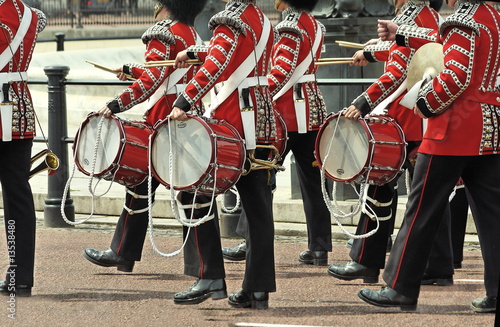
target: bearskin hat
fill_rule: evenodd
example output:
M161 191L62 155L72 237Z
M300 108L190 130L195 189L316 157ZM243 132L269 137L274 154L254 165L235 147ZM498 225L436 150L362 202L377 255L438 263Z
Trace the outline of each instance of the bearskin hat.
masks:
M166 8L167 8L175 19L187 24L193 26L196 16L201 13L205 6L208 0L158 0Z
M430 7L439 12L443 4L443 0L430 0Z
M281 0L291 6L292 8L300 10L303 10L307 12L311 12L317 4L318 0Z

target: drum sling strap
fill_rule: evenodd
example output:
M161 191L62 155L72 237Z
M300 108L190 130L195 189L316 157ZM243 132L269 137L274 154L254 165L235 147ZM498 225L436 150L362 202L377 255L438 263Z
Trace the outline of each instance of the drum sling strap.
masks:
M11 42L0 55L0 67L4 68L13 58L14 54L16 53L24 38L31 24L32 18L32 12L26 5L25 8L24 13L17 32ZM12 104L8 99L8 94L9 88L2 87L0 90L0 109L0 113L2 128L2 141L6 142L12 140L12 114L13 108ZM26 72L14 72L10 73L0 73L0 82L2 86L12 81L21 81L27 77Z
M322 31L319 25L317 23L317 29L314 42L311 52L297 67L288 81L277 94L273 95L273 101L276 101L287 92L295 85L299 83L303 83L313 81L315 80L315 75L313 74L304 75L308 69L313 60L313 54L316 54L319 48L322 37ZM298 129L298 133L307 133L306 101L302 98L294 90L294 104Z
M240 88L245 81L252 70L254 70L257 65L257 60L261 58L268 42L271 29L271 24L268 18L264 16L264 24L260 39L252 52L249 55L225 82L220 83L222 86L217 94L215 94L215 87L212 88L211 97L211 103L204 115L205 117L210 118L212 112L216 110L235 90ZM242 96L241 92L239 92L240 104L240 109L244 132L246 150L256 149L255 122L255 118L253 110L248 110L244 104L246 100ZM263 78L262 85L267 82L267 78ZM256 85L249 84L244 87L251 87ZM262 79L259 77L254 77L258 80Z

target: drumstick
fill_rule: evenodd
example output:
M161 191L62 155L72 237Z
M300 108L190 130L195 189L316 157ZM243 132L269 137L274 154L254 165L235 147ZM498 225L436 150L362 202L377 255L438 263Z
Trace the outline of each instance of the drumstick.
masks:
M317 62L314 64L318 66L321 65L325 65L342 64L346 64L353 63L353 61L351 60L346 60L342 61L329 61Z
M143 65L148 68L153 67L157 67L174 66L175 62L175 60L166 60L164 61L153 61L147 62ZM196 59L189 59L185 61L187 64L194 65L198 65L202 63L202 62Z
M364 48L364 44L357 43L344 41L335 41L339 46L346 47L362 49Z
M345 57L343 58L322 58L318 59L319 62L332 61L352 61L352 57Z
M86 60L86 62L93 65L97 68L114 74L116 75L119 74L119 73L110 68L106 67L96 63L92 62L88 60ZM125 75L127 78L127 80L133 81L137 80L131 76L132 75L126 74Z

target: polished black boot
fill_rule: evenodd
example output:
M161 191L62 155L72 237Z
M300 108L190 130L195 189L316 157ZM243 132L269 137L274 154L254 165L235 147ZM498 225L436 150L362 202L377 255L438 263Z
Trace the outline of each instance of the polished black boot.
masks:
M337 265L333 264L329 266L327 270L328 274L339 279L346 280L363 279L363 283L377 283L378 281L380 270L375 268L370 268L355 262L356 261L351 261L344 265Z
M236 308L242 308L263 309L268 309L268 305L269 293L267 292L248 292L241 289L241 290L231 294L228 299L228 303L232 306Z
M385 286L379 291L374 291L370 289L365 288L360 290L357 296L364 301L372 305L382 307L399 307L403 311L415 311L417 307L417 298L410 298L402 295L398 293L394 290L387 286Z
M117 255L110 249L105 250L103 251L99 251L91 248L87 248L83 253L83 256L88 260L93 263L100 266L109 267L115 267L116 265L118 271L127 272L132 272L134 267L135 261L126 260L121 257Z
M227 297L226 284L224 279L199 279L186 291L180 292L174 295L174 304L196 304L200 303L204 301L210 297L214 300L222 299Z
M483 313L491 313L496 312L497 297L488 296L484 296L486 297L475 299L473 300L471 304L471 308L474 312Z
M298 261L302 263L307 264L322 266L326 266L328 263L328 252L326 251L315 251L308 250L304 251L299 254Z
M451 275L434 275L424 274L424 275L421 281L421 285L426 285L447 286L452 286L454 282L453 281L453 276Z
M235 247L232 248L228 247L224 247L222 248L222 252L223 258L228 260L235 261L241 261L246 259L246 241L243 241Z
M4 295L10 296L10 294L14 294L18 297L30 297L31 295L32 286L24 285L10 285L5 281L0 281L0 292Z

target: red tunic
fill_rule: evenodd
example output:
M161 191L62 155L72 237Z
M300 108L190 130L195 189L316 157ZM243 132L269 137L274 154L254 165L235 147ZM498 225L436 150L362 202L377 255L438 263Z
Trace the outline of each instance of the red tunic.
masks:
M326 106L314 75L318 69L315 63L320 58L324 35L324 27L312 15L305 12L298 12L289 7L283 14L284 20L275 27L280 36L274 47L271 72L268 77L271 96L275 97L288 82L300 64L306 59L311 57L312 49L319 31L321 39L310 63L303 75L309 75L313 78L301 83L301 91L306 107L307 131L318 130L326 115ZM294 97L295 87L293 86L275 100L275 108L282 116L289 132L298 132Z
M369 113L385 99L389 97L400 88L407 77L408 65L416 50L403 46L398 45L396 42L392 42L389 48L389 55L387 60L384 74L362 94L351 103L363 112L365 115ZM400 100L407 94L406 87L403 92L390 103L386 108L390 117L394 118L401 127L405 135L406 141L418 141L422 140L422 119L415 115L412 110L407 109L399 104ZM438 30L439 14L431 8L422 4L418 4L408 3L404 8L403 13L392 19L397 25L405 24L414 27L418 26ZM379 56L384 57L380 53Z
M465 2L455 9L455 14L449 16L441 27L440 32L443 45L445 68L439 75L421 89L417 103L419 108L425 116L429 117L428 127L421 146L419 152L430 154L464 156L491 154L498 154L499 146L500 109L499 105L500 95L497 80L500 63L492 58L498 58L500 42L498 30L500 23L500 15L492 6L482 3L469 3ZM487 101L488 91L493 96Z
M8 44L10 44L18 31L25 10L31 10L32 14L32 18L28 30L19 47L15 52L14 56L5 67L0 67L0 73L17 72L26 72L30 64L38 33L43 30L46 24L46 17L41 11L27 7L21 1L15 0L8 0L0 3L0 53L7 51L8 54L12 54ZM12 139L18 139L33 138L35 135L36 120L30 92L25 78L20 77L10 87L9 97L13 104L12 131ZM0 125L0 139L2 135L1 124Z
M228 80L233 74L250 55L255 55L255 48L262 36L264 21L267 19L261 9L256 6L253 1L233 0L226 5L226 9L212 17L209 23L209 27L213 32L213 36L208 47L191 47L187 53L193 58L197 58L204 62L192 80L186 87L174 105L186 111L188 111L194 103L202 98L217 85ZM265 143L275 142L276 133L275 126L275 119L268 87L258 85L249 88L251 101L255 115L257 141ZM236 89L211 113L211 117L220 120L225 120L236 128L242 137L244 137L240 108L239 93ZM272 27L269 31L267 43L263 55L258 59L258 63L247 76L264 76L264 81L269 70L272 47L274 42L274 35Z
M197 34L193 27L175 20L166 19L157 23L146 31L142 37L143 42L147 47L145 54L146 62L175 59L177 53L184 50L188 47L196 44ZM138 79L134 83L114 99L108 103L108 107L114 112L122 112L130 109L136 105L147 100L151 100L151 96L158 90L165 92L165 87L161 84L168 83L171 75L175 70L173 67L162 67L144 68L144 66L135 64L124 65L124 72L129 74ZM174 93L165 95L164 93L159 100L145 113L145 121L153 126L157 121L165 119L171 111L174 102L178 95ZM193 76L196 71L196 66L192 66L177 84L186 84ZM194 107L197 114L202 114L202 108L200 104Z

